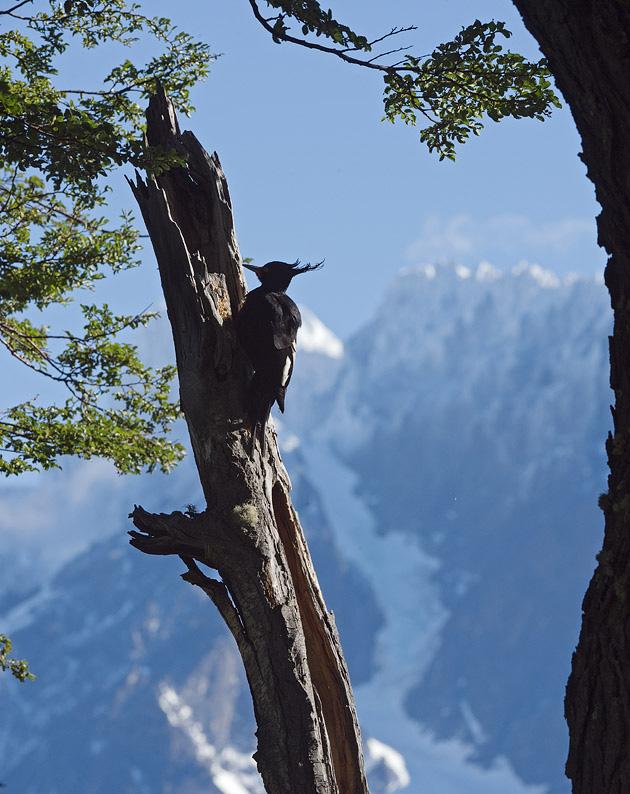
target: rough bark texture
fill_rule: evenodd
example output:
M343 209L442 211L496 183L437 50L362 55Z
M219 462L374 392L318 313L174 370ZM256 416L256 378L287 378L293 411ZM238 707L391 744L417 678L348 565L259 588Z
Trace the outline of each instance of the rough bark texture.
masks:
M299 522L290 500L290 483L280 459L273 430L268 429L264 460L258 443L250 456L251 437L243 422L243 393L250 368L234 336L233 319L245 292L227 185L217 155L209 156L191 132L180 133L174 111L167 97L161 92L151 100L147 114L149 143L174 148L187 155L187 164L145 181L138 174L132 186L155 250L175 344L181 401L207 505L205 512L191 516L180 513L153 515L136 506L133 513L132 545L149 554L178 554L189 569L182 578L203 589L216 605L238 644L252 694L257 725L258 748L255 757L267 791L271 794L367 794L359 731L350 683L332 614L325 607ZM213 579L200 569L198 562L218 571L221 580Z
M538 41L575 120L583 145L582 157L602 208L598 221L599 241L609 254L605 275L614 313L614 331L610 341L611 387L614 391L613 434L608 435L607 448L610 470L608 493L600 499L605 515L605 538L598 565L584 599L582 628L566 693L565 710L571 736L566 772L573 782L574 794L628 794L630 790L630 75L630 5L618 0L514 0L527 26Z

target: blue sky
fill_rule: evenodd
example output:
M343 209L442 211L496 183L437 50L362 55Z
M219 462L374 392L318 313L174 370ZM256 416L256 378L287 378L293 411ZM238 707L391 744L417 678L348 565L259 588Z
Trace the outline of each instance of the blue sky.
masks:
M380 75L342 63L329 56L287 44L276 45L254 19L247 0L183 0L178 4L155 0L145 6L146 12L171 16L178 25L206 40L219 55L207 81L194 88L195 115L180 122L194 131L208 150L218 150L229 182L242 254L260 263L272 259L327 260L324 270L294 280L290 294L313 311L343 339L368 319L400 268L428 262L453 261L472 266L484 259L506 270L525 259L564 274L572 271L591 275L603 269L606 257L596 243L594 190L578 157L579 139L567 108L558 111L544 123L528 120L489 123L481 135L460 148L456 162L440 161L420 143L416 129L382 122L382 81ZM477 18L505 20L514 34L509 46L535 58L539 52L509 0L436 0L428 10L419 0L400 0L395 4L342 0L333 5L337 16L368 36L378 36L395 25L418 25L418 30L400 38L424 54ZM163 304L154 255L148 242L141 268L102 281L95 296L78 295L79 300L107 300L116 311L136 312ZM90 88L109 67L101 51L84 52L74 49L60 76L59 85ZM15 372L4 392L5 405L25 398L26 392L48 393L50 385L14 366L4 356L3 365ZM112 176L112 207L137 209L123 176L131 169L122 169ZM49 318L67 328L77 313L69 308L52 310ZM120 54L142 59L142 51Z
M579 139L566 107L544 123L526 120L489 123L482 135L461 147L456 163L440 162L420 144L414 128L382 123L382 81L378 75L343 64L330 57L286 44L276 46L253 18L247 0L190 0L176 4L152 2L149 11L169 15L182 27L204 38L220 57L212 67L210 78L193 91L197 112L182 125L193 130L208 149L218 150L229 180L242 254L261 262L273 259L327 260L325 270L295 282L291 292L343 337L368 318L389 283L400 268L425 261L454 260L471 266L484 259L505 270L525 259L561 273L575 271L590 274L602 270L606 258L596 244L594 191L578 158ZM536 47L510 2L503 0L437 0L428 8L417 0L369 4L346 0L333 5L337 16L368 35L379 35L394 25L416 24L420 29L404 38L424 53L474 19L503 19L515 33L509 46L537 57ZM159 301L159 286L150 250L144 267L137 273L116 278L106 291L113 302L135 311L150 301ZM121 172L114 179L116 201L133 207Z

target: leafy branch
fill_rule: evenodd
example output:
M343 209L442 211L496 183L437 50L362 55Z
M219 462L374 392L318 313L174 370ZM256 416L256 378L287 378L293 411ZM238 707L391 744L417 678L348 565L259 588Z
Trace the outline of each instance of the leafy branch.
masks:
M59 466L62 455L101 456L111 459L121 473L157 467L168 471L183 455L182 447L168 440L169 427L179 415L179 405L171 396L174 367L150 368L143 364L135 347L121 337L146 324L155 314L115 315L108 306L82 305L84 328L77 330L56 330L44 326L36 314L73 300L78 290L93 290L108 272L113 274L137 266L141 238L130 213L123 213L116 222L107 211L107 177L122 164L157 172L182 162L181 154L147 145L142 136L145 102L159 79L180 111L191 112L190 88L207 74L212 58L207 45L178 29L167 18L147 15L133 0L31 0L13 3L0 12L5 19L20 19L13 29L0 30L0 348L15 361L64 389L61 404L46 404L36 397L0 410L0 473L11 474ZM76 47L91 49L114 43L128 48L131 56L104 70L100 83L65 90L57 84L58 63ZM154 47L144 64L133 59L133 46L140 40Z
M29 666L28 662L11 658L9 655L12 649L12 644L10 639L4 634L0 634L0 670L4 671L8 670L18 681L23 682L27 680L35 680L35 676L29 671Z
M141 362L134 346L114 339L121 331L145 326L155 315L147 312L134 316L114 315L107 306L99 307L84 305L82 309L85 320L83 334L49 334L45 328L36 328L28 319L0 318L0 343L10 355L33 371L62 385L70 395L62 405L40 405L37 400L28 401L0 412L0 444L6 454L0 457L0 473L15 474L39 468L47 469L59 466L59 458L64 455L74 455L84 458L99 456L111 459L122 473L137 473L144 467L168 470L184 455L181 445L167 442L165 437L172 423L179 415L178 405L170 399L171 383L176 371L173 367L149 368Z
M266 0L266 5L278 11L275 16L265 17L257 0L249 0L254 16L271 35L275 43L287 42L334 56L347 63L383 73L385 119L393 123L397 120L416 126L421 119L425 124L420 131L420 139L441 158L455 159L456 145L465 142L471 134L479 135L485 117L497 122L505 117L545 119L560 104L551 85L549 71L545 60L530 62L520 54L504 50L501 41L512 35L503 22L477 20L465 27L450 41L439 45L429 55L415 56L406 52L411 48L404 45L362 58L358 53L372 54L375 45L381 45L395 36L415 30L415 26L393 28L382 36L370 40L334 18L331 10L325 11L316 0ZM292 34L290 26L291 19L301 26L301 36ZM313 36L330 40L330 45L313 40ZM391 59L404 52L403 58ZM390 62L381 62L389 56Z

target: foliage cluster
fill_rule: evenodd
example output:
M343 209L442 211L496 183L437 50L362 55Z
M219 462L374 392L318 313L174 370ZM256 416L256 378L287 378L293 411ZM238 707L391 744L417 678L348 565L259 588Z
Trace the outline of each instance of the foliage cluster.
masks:
M71 330L50 329L43 313L52 305L69 303L78 290L92 290L103 276L136 266L139 249L139 233L126 212L114 223L105 210L108 188L104 180L116 166L127 164L156 171L178 160L175 154L148 147L137 132L143 127L143 105L158 79L181 111L190 112L190 87L207 73L211 57L206 45L177 29L168 18L144 16L139 5L128 0L74 0L43 2L24 0L0 11L0 149L0 346L15 359L61 385L64 391L60 402L44 404L36 397L0 410L0 473L13 474L58 466L61 455L102 456L111 459L121 473L159 466L166 471L181 457L182 449L168 440L167 432L179 409L169 396L174 368L151 369L142 363L135 347L126 340L128 331L147 324L153 315L145 310L134 316L114 314L107 305L81 304L82 327ZM98 50L98 64L113 60L93 86L60 85L79 49ZM120 55L141 38L158 53L141 64Z
M486 117L494 121L507 117L544 119L559 102L552 88L545 59L532 62L520 54L503 49L503 41L512 35L503 22L477 20L461 29L452 40L439 45L430 54L419 56L408 53L409 47L403 46L375 53L375 48L402 34L415 30L413 26L392 28L388 33L371 40L367 36L358 34L335 18L331 9L324 10L316 0L264 0L277 13L269 17L263 15L256 0L248 0L256 17L278 43L285 41L329 53L348 63L381 72L383 76L385 118L393 123L398 120L411 125L421 124L420 139L441 158L455 159L456 145L464 143L471 134L478 135ZM291 22L301 27L298 36L291 32ZM318 38L330 40L330 45L319 43Z
M15 678L21 682L28 680L34 680L35 677L29 670L28 662L12 658L8 655L12 652L12 644L10 640L6 635L0 634L0 670L4 672L8 670Z

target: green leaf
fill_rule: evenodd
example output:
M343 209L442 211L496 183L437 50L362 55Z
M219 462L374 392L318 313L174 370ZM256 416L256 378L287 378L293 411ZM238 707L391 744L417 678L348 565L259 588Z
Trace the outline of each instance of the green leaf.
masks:
M12 649L12 644L10 639L4 634L0 634L0 670L4 671L8 670L17 680L23 683L27 680L35 680L35 676L30 672L28 662L11 658L9 655Z

